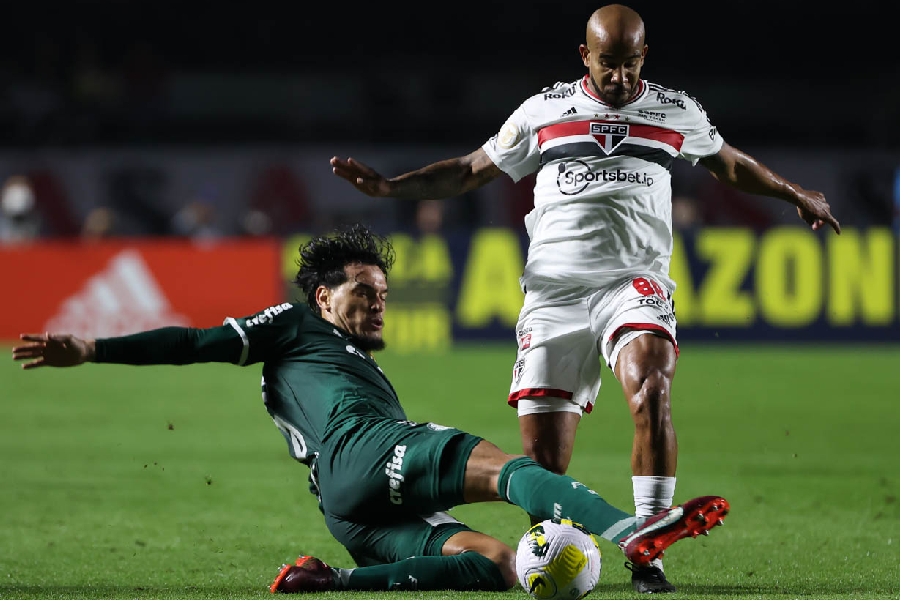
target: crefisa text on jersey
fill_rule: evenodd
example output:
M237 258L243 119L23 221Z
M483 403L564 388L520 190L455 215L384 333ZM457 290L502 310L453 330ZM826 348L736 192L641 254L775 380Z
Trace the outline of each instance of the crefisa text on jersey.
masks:
M274 317L292 308L292 304L288 303L281 303L283 304L273 306L266 309L254 317L245 321L245 325L248 327L265 323L272 322Z

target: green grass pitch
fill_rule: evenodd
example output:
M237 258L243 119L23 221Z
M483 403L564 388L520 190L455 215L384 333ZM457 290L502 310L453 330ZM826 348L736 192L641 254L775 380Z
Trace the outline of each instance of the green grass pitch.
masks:
M263 598L281 563L310 552L337 566L351 566L347 553L330 537L306 487L306 468L290 460L283 440L261 406L258 366L131 367L91 365L69 370L20 371L9 359L0 369L0 598ZM733 503L730 518L708 538L682 541L667 552L667 573L682 591L674 597L729 598L897 598L900 584L900 347L747 347L684 344L673 391L674 415L680 446L677 502L701 494L723 494ZM395 385L411 419L457 426L492 440L510 453L520 451L515 413L504 404L514 348L509 344L480 349L458 346L440 355L383 354L379 360ZM619 506L632 508L629 461L631 426L620 388L607 370L596 410L582 421L570 473ZM513 545L526 528L527 519L518 508L499 503L458 507L453 513L466 523ZM620 551L602 540L603 574L592 598L634 597ZM422 592L391 594L391 598L489 598L497 594ZM331 593L329 597L362 598L358 593ZM519 588L505 595L526 598Z

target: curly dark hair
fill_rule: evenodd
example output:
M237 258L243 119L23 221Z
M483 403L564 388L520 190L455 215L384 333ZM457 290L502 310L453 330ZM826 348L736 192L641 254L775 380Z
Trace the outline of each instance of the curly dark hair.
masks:
M319 236L300 246L298 263L299 269L294 282L305 294L308 305L317 315L321 312L314 296L320 284L332 289L348 281L344 267L351 264L373 265L378 267L387 275L394 263L395 253L391 242L385 237L374 233L364 225L356 224L331 233Z

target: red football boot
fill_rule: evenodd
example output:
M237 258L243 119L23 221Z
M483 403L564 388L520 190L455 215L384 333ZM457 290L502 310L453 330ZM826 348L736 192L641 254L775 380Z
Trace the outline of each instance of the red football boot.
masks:
M675 542L688 536L695 537L700 534L708 535L710 530L717 525L723 525L725 516L729 513L729 502L720 496L706 496L691 500L680 505L669 508L651 517L633 533L618 542L628 560L638 567L645 566L658 557L662 556L664 551Z
M270 592L293 593L328 591L335 589L334 572L329 566L317 558L309 556L300 556L294 565L284 565L270 588Z

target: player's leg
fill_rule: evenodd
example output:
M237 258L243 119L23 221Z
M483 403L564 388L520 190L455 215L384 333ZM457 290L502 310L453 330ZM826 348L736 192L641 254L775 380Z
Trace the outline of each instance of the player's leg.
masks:
M454 429L434 424L382 420L373 429L378 435L358 434L352 451L344 449L319 464L318 476L329 532L350 552L359 567L354 569L333 569L314 559L301 558L300 564L285 566L273 587L275 591L373 590L413 589L506 590L514 583L513 550L501 542L472 530L441 510L463 502L463 481L468 454L482 439Z
M675 370L676 358L674 347L670 340L656 335L644 334L631 340L620 352L616 366L616 374L622 386L634 424L634 434L632 452L633 493L637 517L640 523L662 510L672 505L676 480L677 452L677 440L671 416L670 392ZM677 588L667 580L661 559L644 568L632 568L632 582L634 590L643 593L675 592Z
M639 523L672 505L676 481L677 443L671 415L671 388L677 360L676 325L670 293L661 283L648 276L627 281L606 299L605 319L597 319L602 325L600 343L605 361L612 368L621 384L634 424L631 464L635 511ZM676 591L674 587L665 580L661 561L656 561L655 570L636 572L632 578L636 590L648 592Z
M670 339L647 333L634 338L624 346L619 354L615 372L622 386L634 424L634 433L631 463L634 479L649 478L642 490L635 484L636 509L638 518L648 517L671 505L677 462L677 441L671 414L671 389L676 367L676 352Z
M676 323L670 292L663 284L648 275L623 282L611 292L593 299L592 319L599 338L598 342L605 362L615 373L622 387L634 424L634 431L631 462L634 486L636 515L640 518L648 517L671 505L674 492L677 457L677 443L671 415L671 388L677 361Z
M517 408L523 452L551 472L565 474L572 456L577 428L584 410L590 411L599 388L599 358L593 334L590 328L586 301L580 300L560 305L540 306L524 312L517 325L518 350L508 402ZM532 522L537 522L533 515Z
M571 406L577 410L577 406L562 398L525 398L519 400L519 425L524 454L530 457L550 471L559 474L565 474L572 456L577 428L581 418L581 410L569 411L564 408L554 412L531 412L535 406L551 408Z
M614 542L635 531L635 520L633 516L609 504L596 493L571 477L550 472L529 457L506 454L491 442L483 440L470 453L466 467L463 495L467 503L503 500L521 507L540 521L552 518L568 518L580 523L593 533Z
M465 475L463 495L466 502L505 500L522 508L541 519L566 518L580 523L594 534L619 544L632 562L638 565L645 565L662 554L666 547L679 539L704 533L721 522L728 510L728 503L716 495L692 500L682 505L660 513L638 527L633 516L609 504L595 492L570 477L549 472L528 457L507 454L486 440L482 440L469 454Z
M301 556L294 565L284 565L270 591L287 593L337 590L360 591L424 590L466 590L503 591L515 585L515 552L507 545L482 533L472 531L445 513L438 513L424 517L413 516L392 525L369 526L327 516L329 529L361 566L354 568L334 568L313 557Z

